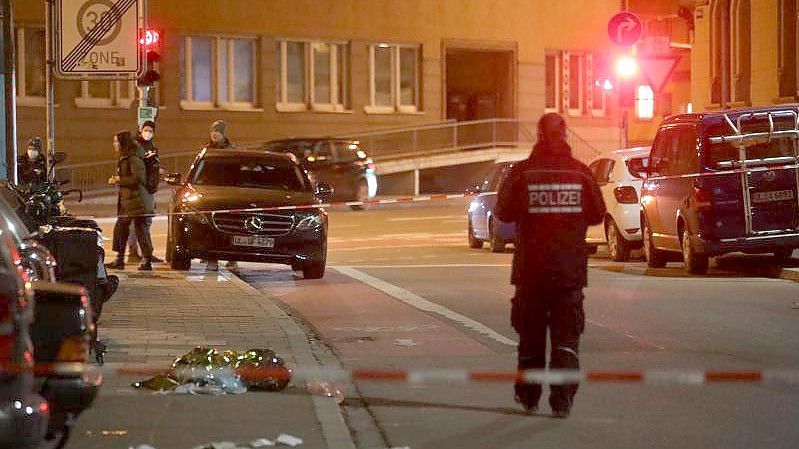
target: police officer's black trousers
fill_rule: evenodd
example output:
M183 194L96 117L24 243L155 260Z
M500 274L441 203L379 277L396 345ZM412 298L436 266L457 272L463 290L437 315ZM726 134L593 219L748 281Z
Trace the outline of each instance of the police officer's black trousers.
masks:
M150 226L152 221L152 217L119 217L114 227L113 240L113 250L118 253L119 257L124 257L126 247L132 221L135 231L144 259L148 260L152 257L153 249L150 232Z
M520 336L518 364L518 370L537 369L544 369L546 362L547 329L550 333L551 347L550 369L579 369L578 351L579 347L579 338L584 329L585 324L582 288L567 287L517 286L516 294L512 301L511 323ZM577 384L551 385L550 405L555 410L568 410L571 406L578 388ZM519 381L515 386L515 392L521 402L529 407L536 407L542 393L541 384L525 384Z

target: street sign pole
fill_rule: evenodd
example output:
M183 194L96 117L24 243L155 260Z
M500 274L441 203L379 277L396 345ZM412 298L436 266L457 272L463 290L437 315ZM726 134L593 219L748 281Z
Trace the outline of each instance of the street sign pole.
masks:
M634 45L640 40L643 33L643 25L639 17L632 13L625 11L613 16L608 23L608 34L611 41L618 46L624 48L634 48ZM621 88L623 81L617 75L617 80L619 104L619 120L620 144L621 148L626 148L628 144L629 112L629 107L623 104ZM632 95L637 95L635 88Z
M45 56L46 112L47 117L46 122L46 138L47 142L46 159L46 164L48 175L48 179L53 180L55 172L50 170L51 164L54 158L55 152L55 108L54 91L53 68L54 64L53 45L53 4L55 0L45 0L46 6L45 48Z

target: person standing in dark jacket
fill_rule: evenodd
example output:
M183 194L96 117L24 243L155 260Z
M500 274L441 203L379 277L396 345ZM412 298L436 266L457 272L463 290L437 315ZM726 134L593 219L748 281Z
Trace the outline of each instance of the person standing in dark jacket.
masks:
M152 255L153 249L150 233L150 226L154 212L154 197L146 190L146 172L144 162L145 155L143 148L139 146L129 132L120 132L114 136L114 147L119 157L116 175L109 178L108 183L114 185L118 185L118 217L114 230L113 249L117 254L116 260L112 263L107 264L108 268L117 269L125 269L124 255L131 222L134 224L138 241L143 253L143 260L138 270L148 271L152 270Z
M159 152L153 141L156 127L154 121L148 121L143 122L136 137L136 142L144 151L145 156L144 159L146 161L150 158L154 158L157 162L159 159ZM128 263L141 261L141 257L139 254L137 242L138 240L135 230L135 224L131 222L130 233L128 240ZM152 262L157 263L163 262L163 260L153 255Z
M538 124L538 141L528 159L513 166L499 189L495 215L499 220L516 223L518 231L511 281L517 290L512 301L511 324L519 334L518 370L543 369L546 363L547 329L551 340L550 369L579 369L579 339L585 325L582 290L587 284L587 249L585 241L587 227L601 223L606 213L605 205L596 182L588 168L571 156L571 150L565 140L566 126L561 115L550 113L543 115ZM569 415L578 384L552 385L549 402L555 416L564 418ZM515 387L516 399L529 412L536 410L542 391L542 385L518 381Z
M221 120L217 120L211 124L210 131L209 141L205 144L205 148L212 149L231 149L235 147L226 136L226 131L227 125L225 121ZM212 271L218 271L218 260L208 259L207 270ZM225 266L229 268L237 268L237 263L234 261L229 261Z
M42 143L41 138L35 137L28 142L26 154L21 156L18 161L19 171L19 184L26 186L35 186L47 180L47 174L46 161L42 151Z

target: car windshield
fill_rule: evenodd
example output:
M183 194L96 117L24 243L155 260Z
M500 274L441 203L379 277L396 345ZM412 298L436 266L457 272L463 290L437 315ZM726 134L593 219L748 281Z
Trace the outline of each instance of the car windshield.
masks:
M297 165L285 160L249 157L242 158L214 157L207 157L200 161L190 182L197 185L206 185L253 188L293 191L308 191L310 186L301 170Z

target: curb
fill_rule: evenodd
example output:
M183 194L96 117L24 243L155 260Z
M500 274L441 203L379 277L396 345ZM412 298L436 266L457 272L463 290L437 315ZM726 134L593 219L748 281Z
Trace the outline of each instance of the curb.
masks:
M642 267L619 265L591 265L589 262L589 268L597 269L617 273L645 276L655 274L657 269L651 269L646 267ZM756 276L774 279L779 279L796 282L799 282L799 269L788 269L782 268L777 276ZM730 270L725 270L732 274L747 274L740 271Z
M783 269L780 271L779 278L781 279L788 280L796 282L799 282L799 270L789 269Z
M250 295L258 299L265 311L274 318L287 337L295 360L299 366L311 366L323 368L314 356L306 334L296 322L274 303L272 299L265 293L248 284L234 273L220 266L219 272ZM356 449L355 445L340 408L333 399L317 396L312 396L318 422L321 426L323 436L329 449Z

